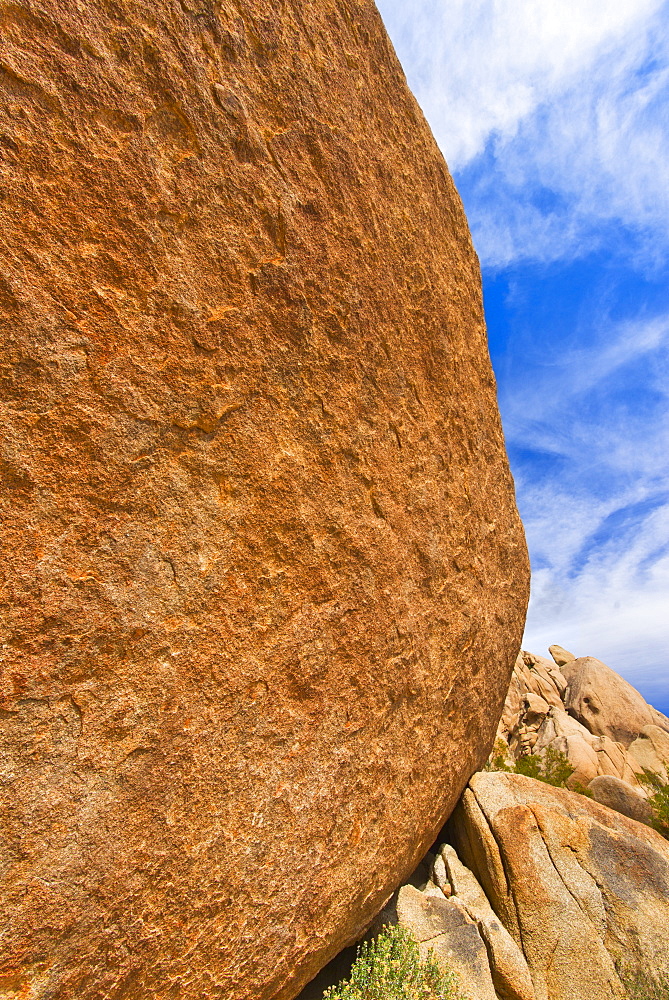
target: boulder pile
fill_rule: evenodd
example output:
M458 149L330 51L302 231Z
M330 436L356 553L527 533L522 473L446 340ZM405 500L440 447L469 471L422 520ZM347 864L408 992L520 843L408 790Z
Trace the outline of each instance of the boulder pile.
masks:
M624 794L633 801L647 792L638 779L645 768L667 781L669 761L669 719L647 703L636 689L600 660L589 656L577 658L559 646L550 646L552 661L523 650L517 658L497 733L497 749L505 752L510 762L533 754L543 758L550 749L566 756L572 771L568 784L571 788L588 788L598 800L612 806L615 796L622 807ZM632 808L644 808L637 803Z
M651 772L660 784L666 783L669 769L669 719L650 706L634 688L603 663L591 657L576 658L558 646L552 646L552 661L523 651L517 659L498 732L497 743L487 770L473 775L445 829L444 838L383 910L375 925L397 921L414 931L424 955L431 948L458 974L466 996L508 1000L623 1000L632 982L669 982L669 842L649 826L653 820L646 775ZM511 767L529 757L547 763L553 751L565 764L566 783L579 792L515 773Z
M378 922L399 922L414 932L425 956L430 948L458 975L465 995L477 1000L621 1000L628 995L627 984L639 978L651 981L669 977L669 843L653 830L579 794L519 775L501 772L480 772L473 776L447 826L449 841L426 859L422 876L401 887Z

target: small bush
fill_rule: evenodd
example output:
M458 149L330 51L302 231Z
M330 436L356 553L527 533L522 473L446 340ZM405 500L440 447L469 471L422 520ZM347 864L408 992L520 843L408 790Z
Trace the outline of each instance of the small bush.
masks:
M518 758L513 769L517 773L549 784L555 787L567 787L567 782L573 773L574 769L565 754L549 746L544 755L530 754Z
M499 771L510 772L514 769L507 764L509 749L505 740L501 737L496 739L493 749L484 769L489 772L494 771Z
M323 1000L462 1000L453 973L440 968L431 951L425 963L421 961L417 942L411 932L399 926L390 926L383 929L373 942L363 942L351 971L350 979L330 988L325 992Z
M652 981L646 977L641 976L633 979L628 979L625 983L629 996L630 1000L669 1000L669 979L664 978L660 981Z
M543 763L544 769L544 776L540 779L555 787L567 787L567 782L575 770L564 753L549 746L546 750Z
M514 772L538 780L543 780L543 771L541 757L535 754L529 754L518 758L515 764Z
M658 774L644 767L643 774L637 775L637 780L651 792L648 800L653 812L653 826L664 838L669 839L669 784L665 783Z
M485 767L486 771L502 771L520 774L549 784L555 787L567 788L589 798L593 797L592 793L586 787L579 783L567 784L574 770L567 757L564 753L551 747L547 748L544 755L530 754L519 758L513 767L509 766L507 762L508 747L505 741L499 738L496 742L492 753Z

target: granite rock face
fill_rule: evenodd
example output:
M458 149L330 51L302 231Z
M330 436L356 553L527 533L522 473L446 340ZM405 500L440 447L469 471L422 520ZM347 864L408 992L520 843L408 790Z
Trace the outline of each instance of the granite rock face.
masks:
M538 1000L583 1000L625 997L624 979L639 976L661 979L669 974L669 845L657 832L581 795L518 775L498 772L474 774L448 825L459 858L475 874L496 914L524 952Z
M669 781L669 732L664 728L654 725L644 726L637 738L629 745L628 752L638 770L646 769L656 774L665 783Z
M464 996L484 1000L497 1000L496 994L491 974L486 946L478 931L477 926L458 899L446 899L442 892L432 894L423 892L409 884L400 888L396 903L397 923L411 931L418 943L422 960L426 959L430 951L441 965L456 975L458 984Z
M610 808L639 822L652 826L653 815L651 806L645 797L638 792L627 782L611 775L598 775L591 780L587 786L593 797L597 802Z
M665 778L669 752L669 719L646 702L631 685L602 662L592 657L575 658L560 646L550 646L554 662L526 651L518 654L497 733L497 748L504 751L510 764L531 753L544 758L549 749L564 754L572 768L569 787L583 788L596 778L606 775L621 780L638 793L646 795L637 778L644 767Z
M370 1L161 0L108 2L29 1L0 12L0 299L2 407L2 695L3 977L22 995L56 998L288 998L363 927L417 861L490 748L522 630L529 571L503 444L485 335L478 265L459 198Z
M628 748L646 725L656 725L669 732L669 719L647 704L644 698L632 685L601 661L593 657L583 657L574 660L567 665L569 687L565 700L566 710L595 735L608 737Z

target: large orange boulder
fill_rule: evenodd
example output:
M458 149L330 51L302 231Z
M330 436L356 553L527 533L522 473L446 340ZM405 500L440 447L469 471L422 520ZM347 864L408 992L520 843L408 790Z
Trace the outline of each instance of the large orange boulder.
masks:
M2 425L2 834L2 984L22 996L58 998L290 998L340 947L360 932L429 846L471 773L488 755L520 639L528 587L528 564L506 459L486 342L478 265L459 198L370 0L274 3L248 0L42 0L5 6L0 14Z

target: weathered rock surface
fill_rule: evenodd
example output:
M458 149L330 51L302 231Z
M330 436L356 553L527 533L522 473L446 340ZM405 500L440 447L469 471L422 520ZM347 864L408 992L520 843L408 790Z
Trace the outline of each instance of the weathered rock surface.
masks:
M496 737L507 745L510 763L527 754L544 756L548 750L554 750L566 756L573 770L569 783L573 788L586 787L595 777L608 775L626 782L638 793L646 795L637 778L644 766L664 777L669 759L669 720L646 702L630 684L600 661L590 657L576 658L558 646L550 646L555 663L525 651L517 657Z
M527 709L526 696L533 695L541 699L545 704L547 712L549 706L563 707L562 696L567 686L567 682L554 664L544 658L522 650L517 656L498 729L498 736L508 741L520 737L519 724Z
M525 955L538 1000L588 1000L626 996L621 977L640 975L658 977L669 974L669 844L651 829L578 794L549 786L520 775L497 772L474 774L448 826L460 860L473 871L496 913Z
M527 963L521 949L497 917L475 877L460 861L453 847L444 843L435 857L429 852L407 882L397 891L375 920L371 933L377 934L384 925L398 923L412 931L419 943L424 958L432 947L443 965L456 973L465 994L473 1000L483 997L505 1000L537 1000Z
M646 769L656 774L665 782L669 781L669 733L655 725L648 725L643 728L638 736L630 745L628 749L629 756L639 769Z
M549 651L558 667L563 667L575 660L576 658L572 653L557 644L549 645Z
M497 1000L488 959L487 949L473 921L459 900L445 898L443 894L424 893L410 884L400 888L396 904L397 920L401 925L411 930L419 944L421 956L424 960L431 949L441 965L456 974L464 994L472 1000Z
M435 877L440 873L440 861L444 872L441 890L450 899L457 899L475 923L486 946L494 986L497 994L504 1000L535 1000L535 992L525 958L520 948L497 917L473 873L462 864L453 848L446 844L442 848L434 864Z
M595 777L588 783L587 787L596 801L639 822L651 825L653 817L652 810L646 798L637 792L625 781L611 775L600 775Z
M1 159L0 291L2 408L2 694L3 976L27 995L55 998L287 998L361 928L426 850L467 779L488 752L521 634L529 571L505 455L486 343L478 266L459 199L370 0L272 4L265 0L157 0L151 3L45 0L4 6L0 18Z
M600 660L589 656L576 659L568 665L568 688L565 698L565 708L594 735L607 737L628 747L646 725L657 725L669 731L669 720L646 703L642 695L630 684Z
M532 752L541 755L550 747L565 755L574 770L569 781L578 786L585 786L597 775L610 775L620 778L631 785L637 786L636 768L622 744L614 742L608 736L595 736L584 726L562 709L551 707L543 720L539 719L533 741L531 735L527 744L532 746ZM534 720L526 715L526 726L532 734Z

